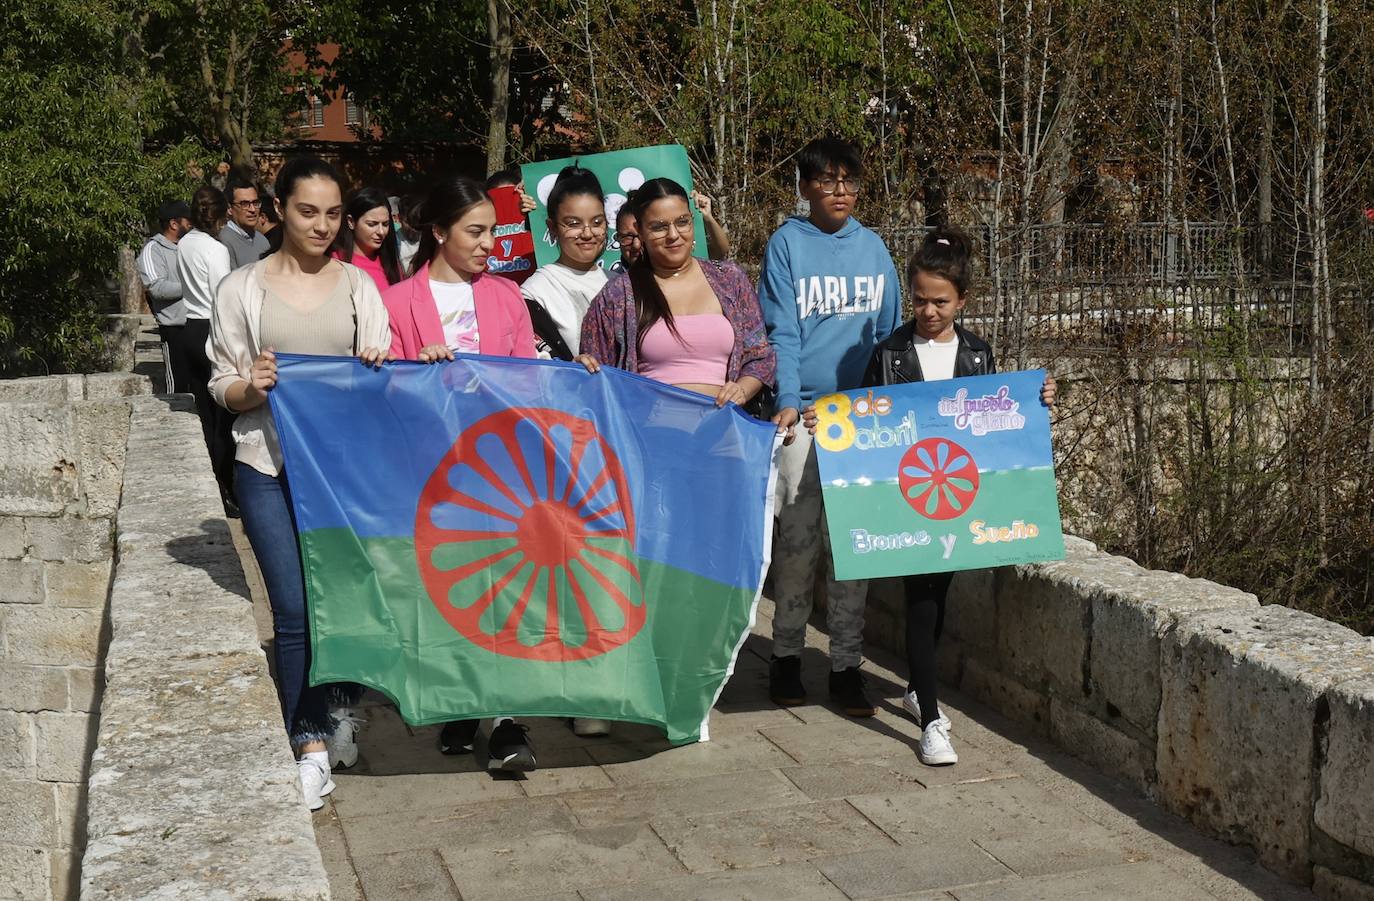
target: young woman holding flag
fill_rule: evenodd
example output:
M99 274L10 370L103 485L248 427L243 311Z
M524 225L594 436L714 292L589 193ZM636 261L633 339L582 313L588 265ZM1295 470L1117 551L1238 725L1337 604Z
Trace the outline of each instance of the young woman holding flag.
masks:
M383 298L390 314L391 350L399 358L427 363L454 359L454 354L467 353L528 358L535 357L535 340L526 306L514 282L487 273L487 261L495 244L496 212L481 183L466 177L440 179L413 211L411 225L422 234L414 261L416 275L387 289ZM496 717L488 739L488 769L528 773L536 768L536 758L527 737L528 728L507 717ZM447 723L440 732L440 751L452 755L473 752L479 720L463 720Z
M287 161L277 178L275 194L283 217L281 250L232 272L219 285L211 315L209 346L212 370L209 389L216 402L237 416L233 428L236 450L235 478L245 531L263 574L273 614L276 674L286 728L297 753L302 792L311 811L323 806L322 798L334 789L325 741L335 729L328 710L328 687L308 685L310 650L304 578L287 474L267 398L277 381L276 352L353 356L372 366L383 362L390 339L387 315L374 282L356 267L328 257L343 216L341 181L336 171L319 157L305 156Z

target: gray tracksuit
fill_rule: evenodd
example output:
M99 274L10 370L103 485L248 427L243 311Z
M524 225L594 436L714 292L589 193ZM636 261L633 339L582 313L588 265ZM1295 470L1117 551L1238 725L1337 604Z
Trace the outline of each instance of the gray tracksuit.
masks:
M179 326L185 324L186 318L184 306L182 302L183 288L177 273L177 245L161 234L156 234L146 242L137 257L137 270L149 297L149 302L158 323L164 326Z

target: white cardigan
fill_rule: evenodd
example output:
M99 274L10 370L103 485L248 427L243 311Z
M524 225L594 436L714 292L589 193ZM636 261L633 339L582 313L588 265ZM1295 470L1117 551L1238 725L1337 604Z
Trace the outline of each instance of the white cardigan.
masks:
M266 287L261 278L267 260L235 269L220 283L213 306L206 349L211 365L210 392L217 403L229 410L226 395L229 388L238 381L249 381L253 362L261 351L260 322ZM237 448L236 459L267 475L278 476L283 465L279 442L268 402L238 415L232 429ZM340 261L349 280L356 324L354 348L355 354L374 347L385 354L391 342L388 316L374 281L351 264Z

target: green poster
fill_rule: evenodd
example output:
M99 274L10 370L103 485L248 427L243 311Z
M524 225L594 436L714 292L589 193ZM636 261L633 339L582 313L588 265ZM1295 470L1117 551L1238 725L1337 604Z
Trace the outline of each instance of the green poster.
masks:
M614 238L615 218L629 193L651 178L666 177L675 180L691 194L693 185L687 154L683 146L673 144L586 155L523 165L521 170L526 190L533 195L538 205L529 215L530 227L535 236L536 263L541 266L556 260L559 254L556 238L548 231L547 201L560 170L574 162L596 174L603 190L608 224L608 243L600 265L608 271L620 269L620 249ZM702 217L693 204L695 223L694 255L703 258L707 257L706 238Z
M844 580L963 570L1062 559L1064 555L1048 410L1038 400L1046 372L1034 370L897 385L831 394L815 399L819 422L815 440L835 576Z

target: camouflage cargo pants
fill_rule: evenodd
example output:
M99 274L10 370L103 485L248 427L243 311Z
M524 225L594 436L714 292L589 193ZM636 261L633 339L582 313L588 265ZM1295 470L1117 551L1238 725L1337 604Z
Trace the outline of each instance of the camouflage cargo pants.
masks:
M805 628L812 611L814 579L819 554L824 553L826 562L827 614L832 670L837 671L859 665L862 659L862 638L867 591L867 580L836 581L830 559L828 532L822 504L821 487L812 437L798 425L795 443L781 449L777 486L777 510L779 533L772 560L773 593L776 602L773 654L779 657L799 655L804 645Z

